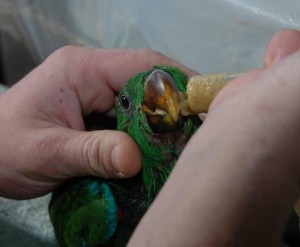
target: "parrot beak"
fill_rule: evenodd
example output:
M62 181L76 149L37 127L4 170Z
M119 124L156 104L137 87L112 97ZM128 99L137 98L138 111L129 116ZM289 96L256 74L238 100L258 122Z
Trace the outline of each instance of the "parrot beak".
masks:
M184 126L184 122L182 118L179 114L180 112L179 95L179 91L172 77L167 73L161 70L154 70L148 77L145 82L144 95L143 103L142 108L146 115L150 126L154 133L166 133L174 131L180 129Z

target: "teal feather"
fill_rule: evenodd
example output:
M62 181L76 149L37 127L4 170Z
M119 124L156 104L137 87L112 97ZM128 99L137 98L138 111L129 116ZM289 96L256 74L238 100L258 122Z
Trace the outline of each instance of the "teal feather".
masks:
M93 178L87 178L71 180L54 192L49 207L50 217L55 231L56 237L62 247L125 246L134 229L167 179L174 165L187 141L200 125L199 117L186 117L185 122L185 127L179 131L162 134L155 134L150 127L141 107L144 95L144 83L147 77L155 70L160 69L172 76L180 92L184 92L187 84L187 76L175 67L160 66L148 71L140 73L131 79L120 92L119 97L125 96L129 101L129 107L125 110L120 107L120 100L116 106L117 120L118 124L117 129L126 132L133 138L140 148L143 159L143 165L141 173L132 178L124 180Z
M109 186L101 180L88 179L80 180L75 179L68 182L61 188L54 192L49 207L50 217L55 230L56 236L60 241L61 246L95 246L99 244L107 242L113 235L117 226L118 220L118 211L115 199ZM96 219L91 222L90 218ZM64 209L67 204L67 210ZM68 223L72 221L72 225Z

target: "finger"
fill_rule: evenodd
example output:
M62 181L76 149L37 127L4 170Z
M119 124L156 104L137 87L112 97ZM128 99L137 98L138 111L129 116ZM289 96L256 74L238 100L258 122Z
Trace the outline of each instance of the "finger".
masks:
M112 177L119 178L130 177L136 174L140 171L142 161L140 151L134 141L126 134L118 131L106 130L86 132L59 128L55 128L50 134L50 137L47 138L48 142L41 144L48 147L48 155L44 153L42 158L46 158L47 160L39 163L46 164L47 173L52 177L59 179L65 179L70 177L91 175L105 178ZM46 172L42 169L43 174Z
M72 83L68 86L75 91L80 103L83 112L89 112L95 110L102 111L107 111L113 106L114 100L114 93L119 91L128 80L133 76L138 73L151 68L155 65L167 65L179 67L190 76L196 73L175 61L157 52L149 50L111 49L95 49L72 46L68 46L57 51L46 60L45 66L56 67L53 73L57 74L61 73L61 81ZM54 77L48 74L48 77L52 78ZM64 73L62 76L62 70Z
M272 39L268 45L266 50L264 62L266 68L277 63L288 56L296 52L300 49L300 32L295 30L285 30L276 34ZM246 73L235 79L228 84L220 93L212 105L212 108L219 104L219 103L224 101L227 97L232 97L237 94L242 90L245 90L247 85L252 83L261 73L261 70L257 70Z
M272 65L277 63L288 56L296 52L300 49L300 32L296 30L284 30L274 35L272 39L268 45L266 50L264 62L266 68Z
M237 95L243 91L247 90L248 85L252 84L255 79L259 76L262 71L260 70L254 70L249 72L248 72L238 77L230 82L221 90L213 101L209 109L209 113L210 112L218 106L218 105L223 104L226 99L235 97Z

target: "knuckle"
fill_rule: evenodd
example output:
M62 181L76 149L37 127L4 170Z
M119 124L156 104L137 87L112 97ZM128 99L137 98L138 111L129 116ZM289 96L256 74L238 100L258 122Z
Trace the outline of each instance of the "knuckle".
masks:
M76 53L79 49L80 49L82 48L76 45L67 45L65 46L64 46L56 50L52 55L54 57L62 58L67 57L69 57Z
M75 57L78 52L81 48L81 47L74 45L68 45L60 48L53 52L45 61L46 65L48 63L60 66L65 66L69 64Z
M45 157L46 161L46 163L50 166L54 166L60 163L61 161L61 149L59 140L58 142L58 137L54 138L53 139L48 137L46 141L44 138L35 139L37 140L33 143L33 147L30 147L34 150L36 150L36 153L40 154L40 157Z
M144 58L147 57L145 58L149 57L158 58L158 59L160 58L164 58L165 56L161 53L159 51L148 49L139 49L141 50L137 50L140 57Z
M138 60L141 60L146 62L146 67L150 69L151 68L156 65L162 65L169 64L171 63L171 59L170 59L166 56L160 52L155 50L147 49L139 49L141 50L137 50L137 54Z
M107 140L109 137L107 132L103 131L101 135L102 136L93 134L90 138L88 138L84 145L83 152L84 159L88 166L91 172L96 175L99 175L104 178L112 177L114 172L114 171L112 167L112 161L111 156L113 147L110 146L112 145L105 145L107 144Z
M41 174L45 174L42 176L54 176L59 168L62 161L63 156L61 147L57 139L49 136L46 136L40 133L29 133L26 137L20 140L19 151L22 155L20 156L22 157L21 164L23 164L21 168L25 174L31 174L31 176L41 176Z

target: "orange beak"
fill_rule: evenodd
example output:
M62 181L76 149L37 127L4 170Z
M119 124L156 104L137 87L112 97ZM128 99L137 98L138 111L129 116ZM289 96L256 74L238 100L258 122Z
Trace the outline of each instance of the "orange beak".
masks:
M142 108L146 115L150 126L152 130L156 133L166 133L170 132L175 131L182 128L184 124L182 117L179 115L180 111L179 96L179 91L172 77L167 73L161 70L154 70L148 77L145 82L144 95L143 103Z

